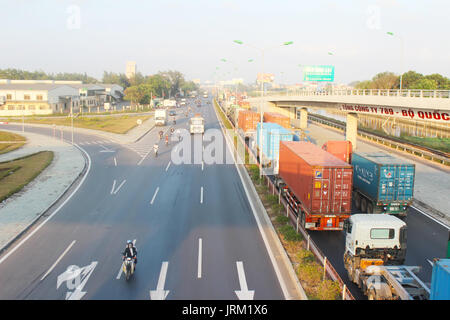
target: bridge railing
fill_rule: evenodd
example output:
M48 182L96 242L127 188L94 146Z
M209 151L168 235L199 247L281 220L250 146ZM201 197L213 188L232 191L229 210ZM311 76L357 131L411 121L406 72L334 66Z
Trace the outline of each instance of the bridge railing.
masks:
M375 96L396 97L419 98L431 98L450 99L450 90L409 90L405 89L401 90L397 89L342 89L320 90L302 90L277 91L268 91L265 95L286 96Z

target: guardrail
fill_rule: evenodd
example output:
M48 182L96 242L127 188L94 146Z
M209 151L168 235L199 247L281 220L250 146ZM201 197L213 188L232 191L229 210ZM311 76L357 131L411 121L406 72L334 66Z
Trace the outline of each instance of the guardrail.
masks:
M447 166L450 166L450 158L447 153L416 145L409 143L402 142L393 140L396 138L387 138L383 136L378 136L374 134L367 132L363 129L358 129L358 136L363 138L392 148L398 150L403 151L415 156L428 160L440 163ZM339 130L345 131L346 126L340 123L336 122L332 120L327 120L308 113L308 119L328 126L333 127Z
M450 90L421 90L413 89L409 90L403 89L404 90L394 89L343 89L321 90L299 90L270 91L266 92L265 96L271 95L288 96L374 96L395 97L418 98L429 98L450 99Z
M310 237L306 230L299 224L299 219L291 209L286 200L282 197L280 192L271 180L268 175L263 175L264 181L268 185L269 191L273 194L278 193L279 203L283 205L285 209L286 215L288 217L291 224L295 229L297 233L301 233L306 241L307 249L311 251L324 268L324 271L331 280L338 282L342 292L342 300L355 300L352 294L327 258ZM255 154L247 145L229 117L225 112L222 106L215 99L214 101L220 108L231 124L236 135L244 146L249 155L252 159L253 163L259 163Z

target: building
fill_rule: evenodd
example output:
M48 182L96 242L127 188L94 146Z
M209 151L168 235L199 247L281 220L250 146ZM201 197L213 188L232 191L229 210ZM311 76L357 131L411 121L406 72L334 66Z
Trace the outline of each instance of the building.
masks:
M0 80L0 116L42 115L57 113L68 113L72 109L75 113L80 107L80 97L77 89L69 85L60 83L24 83L23 81L5 80Z
M129 79L133 78L136 75L137 71L136 62L132 61L127 61L126 66L126 77Z
M0 79L0 116L42 115L57 113L79 112L86 107L89 112L91 108L104 107L106 102L113 105L122 100L124 94L121 86L114 84L84 84L80 81L29 80L16 80Z

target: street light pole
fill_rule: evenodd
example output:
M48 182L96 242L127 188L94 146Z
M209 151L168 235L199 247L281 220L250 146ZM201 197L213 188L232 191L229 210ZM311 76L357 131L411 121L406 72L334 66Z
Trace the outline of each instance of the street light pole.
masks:
M398 36L398 35L396 36L400 39L401 49L401 66L400 83L399 90L400 92L400 96L402 93L402 78L404 70L404 40L402 36ZM394 37L394 33L392 32L387 32L387 34Z
M264 58L265 50L272 48L279 47L277 46L266 48L259 48L249 45L247 45L261 52L262 58L262 67L261 94L260 116L260 135L259 142L260 140L259 147L259 164L260 170L259 169L260 176L260 180L262 176L262 139L263 121L264 91ZM288 41L281 44L285 46L286 46L294 43L292 42L294 41ZM234 40L234 42L241 45L245 43L239 40Z

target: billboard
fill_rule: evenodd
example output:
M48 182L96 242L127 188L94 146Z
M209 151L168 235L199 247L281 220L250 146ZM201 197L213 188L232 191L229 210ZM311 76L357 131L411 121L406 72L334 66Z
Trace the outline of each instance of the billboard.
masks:
M334 66L328 65L318 65L314 66L304 66L303 69L303 81L323 81L334 82Z
M263 81L265 83L272 83L274 80L274 74L264 73L258 73L257 76L257 82L260 83Z

